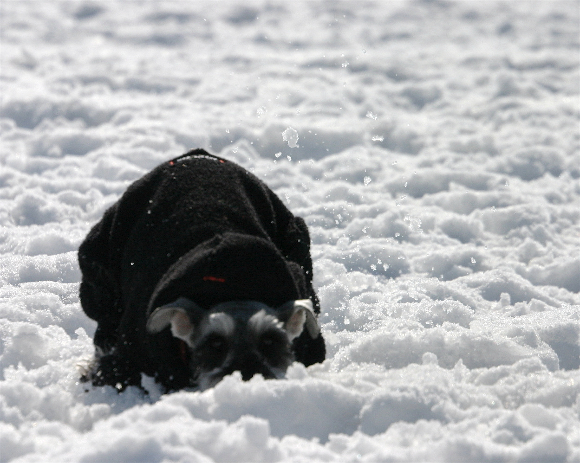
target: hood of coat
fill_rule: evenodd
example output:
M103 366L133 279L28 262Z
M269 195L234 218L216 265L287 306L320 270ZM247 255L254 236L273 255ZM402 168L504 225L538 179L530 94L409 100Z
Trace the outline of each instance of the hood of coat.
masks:
M274 308L290 300L304 299L308 297L303 269L297 264L286 259L271 241L256 236L233 233L225 233L216 236L200 244L180 258L163 276L155 288L148 306L147 316L156 308L182 297L187 297L202 307L207 308L221 302L237 300L253 300L262 302Z

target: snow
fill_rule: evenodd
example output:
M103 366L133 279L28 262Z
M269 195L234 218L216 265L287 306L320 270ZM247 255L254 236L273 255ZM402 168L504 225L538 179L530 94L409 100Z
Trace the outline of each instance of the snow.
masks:
M8 1L1 2L0 160L0 462L22 462L284 462L415 461L580 462L580 13L578 1L459 2L441 1L263 1L226 2ZM135 389L94 388L79 382L79 366L91 358L94 326L79 306L76 249L88 231L130 183L161 162L198 146L239 163L266 181L311 228L316 287L322 302L321 324L328 346L328 360L312 367L292 364L284 381L242 380L236 373L212 389L163 395L151 378L143 377L148 396Z

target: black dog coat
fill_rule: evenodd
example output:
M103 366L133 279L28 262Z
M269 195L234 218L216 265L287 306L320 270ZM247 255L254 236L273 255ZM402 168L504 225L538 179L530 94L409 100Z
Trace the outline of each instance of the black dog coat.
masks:
M96 363L87 377L96 385L140 385L142 373L153 376L169 390L187 387L189 379L182 343L165 330L156 335L146 332L147 318L154 309L184 296L206 309L217 303L235 300L256 300L275 308L289 300L310 299L317 314L320 308L312 283L309 230L302 219L294 216L265 184L240 166L200 150L195 150L159 166L129 187L119 201L106 211L101 221L95 225L79 248L79 261L82 274L79 299L86 314L98 322L94 340L97 353ZM293 343L295 359L307 365L323 361L325 356L324 340L321 335L313 340L305 330Z

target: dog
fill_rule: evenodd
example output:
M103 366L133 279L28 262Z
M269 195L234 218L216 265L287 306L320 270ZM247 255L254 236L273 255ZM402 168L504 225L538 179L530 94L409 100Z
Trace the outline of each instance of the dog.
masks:
M208 389L233 371L240 371L244 381L258 374L268 379L282 378L291 362L298 361L307 366L325 360L325 345L317 319L321 307L314 288L308 229L303 219L293 215L272 190L251 173L232 162L197 149L162 164L131 185L116 203L107 210L79 247L78 258L82 276L79 293L81 305L86 315L98 323L94 336L95 356L81 378L96 386L111 385L122 391L129 386L141 386L142 374L153 377L167 392L187 388Z

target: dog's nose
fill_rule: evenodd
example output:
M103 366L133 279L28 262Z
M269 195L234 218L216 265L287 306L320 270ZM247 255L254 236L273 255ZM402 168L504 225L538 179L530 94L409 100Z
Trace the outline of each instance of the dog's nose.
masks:
M242 375L242 380L246 381L252 378L256 373L261 373L263 369L263 365L255 356L251 356L251 357L244 359L242 364L240 366L240 371Z
M262 374L266 378L270 377L269 370L259 358L255 355L248 354L241 357L232 365L232 371L240 371L243 380L246 381L250 380L255 374Z

